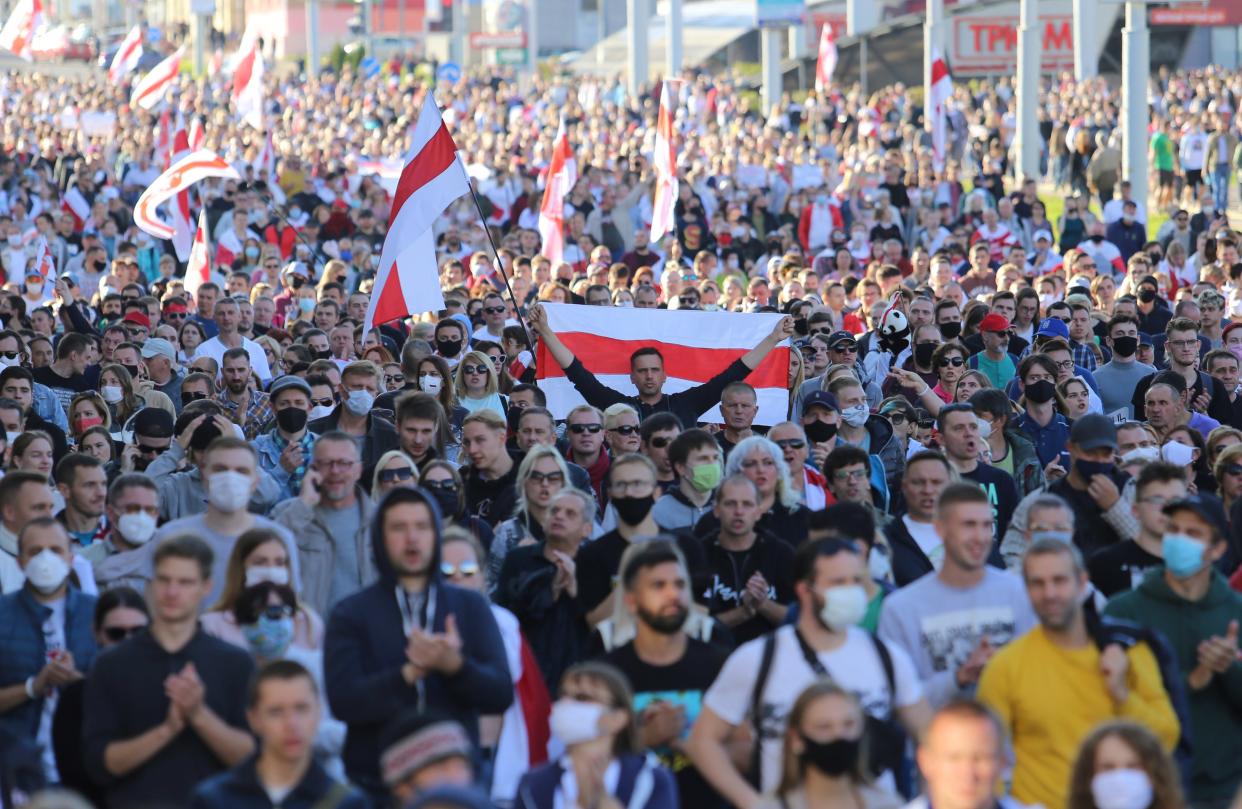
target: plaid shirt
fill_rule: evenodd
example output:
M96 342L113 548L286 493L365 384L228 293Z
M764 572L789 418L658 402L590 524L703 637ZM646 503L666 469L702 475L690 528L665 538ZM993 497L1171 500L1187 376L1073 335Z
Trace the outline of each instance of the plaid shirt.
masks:
M1095 354L1090 345L1071 340L1070 343L1073 361L1076 365L1089 371L1094 372L1099 364Z
M221 393L218 397L218 401L225 409L232 421L242 427L247 440L252 440L267 429L274 417L274 412L271 406L269 394L259 391L250 391L247 408L244 414L239 414L240 406L228 398L227 391Z

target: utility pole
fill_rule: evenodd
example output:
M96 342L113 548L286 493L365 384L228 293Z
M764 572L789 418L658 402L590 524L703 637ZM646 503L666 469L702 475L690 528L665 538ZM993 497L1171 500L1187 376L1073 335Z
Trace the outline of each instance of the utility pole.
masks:
M306 4L307 45L306 62L306 72L308 78L318 77L320 59L319 42L318 0L305 0Z
M1037 178L1039 174L1039 135L1037 118L1038 90L1042 58L1039 28L1038 0L1021 0L1018 36L1017 63L1017 130L1015 135L1014 148L1017 158L1017 173L1019 177Z
M647 0L627 0L628 79L628 88L632 98L637 98L648 79L648 26L650 14Z
M1097 23L1099 15L1096 2L1092 0L1073 0L1072 11L1072 20L1074 43L1074 72L1075 82L1080 83L1096 77L1099 63Z
M680 75L683 65L683 15L682 0L668 0L669 7L666 30L667 39L666 44L666 54L667 58L666 73L667 77L674 78Z
M1150 118L1146 92L1150 67L1150 34L1147 24L1147 5L1139 0L1130 0L1125 7L1125 26L1122 31L1122 118L1124 147L1122 177L1130 181L1134 197L1146 206L1148 195L1147 136Z
M945 52L944 21L944 0L927 0L924 33L923 73L924 81L924 121L930 129L929 100L932 96L932 67L933 55L938 52L943 56Z
M781 66L781 29L773 27L763 27L761 31L761 68L763 116L770 115L773 106L779 101L782 91Z

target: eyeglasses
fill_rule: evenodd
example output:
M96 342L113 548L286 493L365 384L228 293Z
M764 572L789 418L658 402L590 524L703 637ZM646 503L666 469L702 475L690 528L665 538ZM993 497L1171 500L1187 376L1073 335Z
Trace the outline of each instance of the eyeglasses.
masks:
M403 385L405 380L403 374L396 374L392 375L384 375L385 384L390 387Z
M953 367L962 367L965 363L965 359L959 356L948 358L944 358L939 361L938 367L943 368L952 366Z
M398 467L400 468L386 469L379 472L379 481L385 483L391 483L408 481L414 479L414 470L410 467Z
M564 475L559 471L544 473L532 470L529 474L528 478L528 482L532 482L537 484L548 483L556 484L563 483L564 479Z
M867 470L863 469L857 469L853 470L838 470L833 473L834 480L842 481L851 480L864 480L867 476Z
M799 439L785 439L774 442L783 450L786 449L802 449L806 447L806 441Z
M1232 463L1224 467L1224 473L1231 475L1238 475L1242 474L1242 464Z
M1183 340L1168 340L1167 345L1174 348L1191 348L1199 345L1199 339L1185 339Z
M655 449L665 449L674 439L662 436L653 436L649 441L650 446Z
M1073 368L1074 364L1072 360L1064 360L1059 362L1055 362L1056 367L1060 370L1069 370Z
M137 625L133 626L109 626L103 628L103 633L108 640L113 643L119 643L136 634L147 627L144 625Z
M579 424L571 425L567 428L571 433L579 435L585 433L589 433L593 435L598 433L603 429L601 424L596 423L594 424Z
M613 428L609 428L609 432L619 433L620 435L628 437L639 432L639 427L631 425L621 425Z
M326 469L349 469L359 462L352 459L329 459L327 460L318 460L314 462L314 466Z
M903 424L907 421L907 417L905 413L893 411L885 412L880 414L888 417L891 422L895 425Z
M698 304L698 299L693 297L679 297L679 305L684 306L692 306Z
M447 562L441 563L440 567L442 575L449 578L459 575L465 577L472 576L478 574L480 570L480 566L478 561L469 560L461 562L457 567Z
M480 365L462 365L463 372L468 375L486 375L490 369L488 366Z
M185 313L167 312L162 315L165 320L184 320L188 315Z
M502 307L484 307L481 311L487 314L501 314L506 311L506 307L500 306Z

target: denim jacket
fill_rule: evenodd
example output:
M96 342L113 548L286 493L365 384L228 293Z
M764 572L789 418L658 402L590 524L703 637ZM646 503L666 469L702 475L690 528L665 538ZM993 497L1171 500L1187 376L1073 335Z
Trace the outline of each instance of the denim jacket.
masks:
M0 598L0 688L22 683L41 672L47 661L45 643L42 626L52 610L35 600L27 586ZM77 671L86 672L92 664L96 651L93 618L96 599L70 586L66 595L64 636L66 647L72 654ZM42 694L37 694L35 700L25 702L0 716L0 724L16 735L31 739L36 738L44 700Z

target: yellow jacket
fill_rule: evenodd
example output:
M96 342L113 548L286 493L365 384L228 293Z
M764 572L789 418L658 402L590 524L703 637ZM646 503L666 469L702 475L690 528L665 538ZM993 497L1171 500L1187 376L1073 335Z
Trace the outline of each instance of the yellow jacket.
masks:
M1011 795L1025 804L1042 804L1049 809L1059 809L1065 805L1072 764L1081 742L1098 723L1123 717L1146 725L1170 751L1179 737L1180 726L1166 693L1154 655L1144 643L1129 650L1129 697L1118 706L1111 697L1099 668L1099 651L1093 644L1072 651L1053 645L1040 625L998 651L983 671L977 690L978 698L998 713L1010 736L1016 760Z

